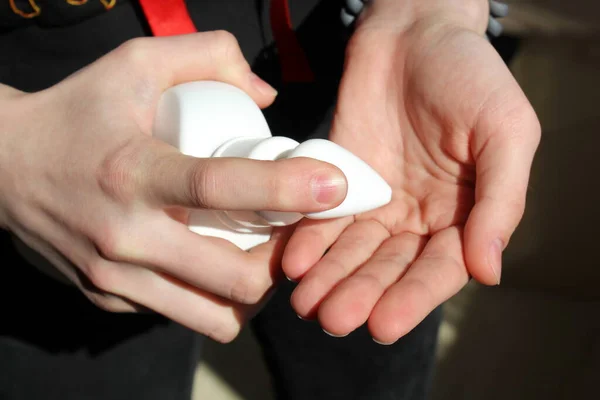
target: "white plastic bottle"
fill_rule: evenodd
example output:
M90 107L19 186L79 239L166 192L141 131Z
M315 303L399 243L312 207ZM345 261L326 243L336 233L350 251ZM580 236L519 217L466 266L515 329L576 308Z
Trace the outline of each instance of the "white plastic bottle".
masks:
M184 154L200 158L219 157L239 157L262 160L275 160L284 158L307 157L331 163L336 166L345 174L348 184L347 196L340 205L330 210L303 215L298 213L277 212L265 210L251 212L202 210L192 210L189 222L190 229L198 234L225 238L245 250L269 240L272 227L290 225L305 217L313 219L325 219L353 215L375 209L390 202L392 190L380 175L362 160L335 143L322 139L312 139L301 143L286 137L273 137L261 110L245 92L231 85L213 81L197 81L178 85L167 90L162 96L158 105L153 136L175 147Z

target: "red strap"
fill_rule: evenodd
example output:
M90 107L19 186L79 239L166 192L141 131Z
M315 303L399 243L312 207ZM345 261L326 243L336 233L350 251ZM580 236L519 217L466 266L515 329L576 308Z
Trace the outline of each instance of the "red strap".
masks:
M314 76L311 69L305 54L297 38L293 29L289 8L288 0L271 0L270 15L270 22L279 56L282 69L283 80L287 82L309 82L314 80Z
M289 8L288 0L271 0L270 15L270 21L281 64L283 78L284 82L309 82L315 79L305 54L293 30ZM186 34L198 31L190 17L184 0L139 0L144 13L154 36L165 36Z
M197 32L195 25L190 17L184 0L139 0L147 21L154 36L167 36L185 34Z

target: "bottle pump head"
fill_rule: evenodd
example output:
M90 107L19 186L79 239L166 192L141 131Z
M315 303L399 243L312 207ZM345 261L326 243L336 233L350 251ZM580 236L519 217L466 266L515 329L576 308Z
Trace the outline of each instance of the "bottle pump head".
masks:
M283 226L295 223L304 217L312 219L328 219L354 215L375 209L385 205L391 201L392 189L380 175L365 162L344 148L330 141L322 139L312 139L302 143L286 137L273 137L261 110L245 92L228 84L211 81L200 81L181 84L167 90L163 95L159 104L155 125L154 136L178 148L182 153L197 157L239 157L261 160L276 160L285 158L304 157L316 159L333 164L345 174L348 184L347 196L340 205L332 209L320 212L305 214L259 210L255 212L193 210L189 228L200 234L222 237L245 249L268 240L271 226Z

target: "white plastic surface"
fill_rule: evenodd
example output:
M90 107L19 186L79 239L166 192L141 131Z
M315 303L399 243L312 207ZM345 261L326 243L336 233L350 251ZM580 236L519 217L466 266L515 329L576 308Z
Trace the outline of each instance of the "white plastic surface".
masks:
M334 209L305 215L307 218L316 219L334 218L352 215L372 210L387 204L391 199L392 190L379 174L361 159L335 143L322 139L312 139L300 144L289 138L272 136L266 121L260 109L248 95L236 87L221 82L203 81L182 84L167 90L163 95L159 104L154 129L155 137L176 147L184 154L200 158L217 157L239 157L262 160L274 160L284 158L307 157L327 162L337 166L345 175L348 182L348 192L344 201ZM189 225L191 230L199 234L224 238L246 250L269 240L272 226L283 226L293 224L303 218L303 214L260 210L254 211L224 211L194 210L191 214Z
M171 88L164 92L158 105L154 128L153 136L176 147L184 154L204 158L212 157L216 149L228 140L241 137L260 138L267 138L272 136L269 128L261 110L247 94L238 88L224 83L209 81L201 81L181 84Z
M327 162L336 166L345 174L348 185L348 190L345 200L338 206L332 209L316 213L305 214L308 219L323 219L336 218L354 215L379 208L389 203L392 196L392 189L382 177L364 161L344 148L330 141L323 139L311 139L301 144L290 153L289 158L300 157L308 157Z
M169 89L162 95L158 105L154 128L153 136L177 148L184 154L201 158L210 158L222 144L233 139L245 138L271 138L270 130L260 109L246 93L236 87L224 83L209 81L199 81L181 84ZM245 227L237 223L225 211L195 210L190 213L189 227L193 232L203 235L223 238L246 250L266 242L270 239L272 228L268 226L260 227ZM258 216L251 212L236 212L239 218L250 221Z

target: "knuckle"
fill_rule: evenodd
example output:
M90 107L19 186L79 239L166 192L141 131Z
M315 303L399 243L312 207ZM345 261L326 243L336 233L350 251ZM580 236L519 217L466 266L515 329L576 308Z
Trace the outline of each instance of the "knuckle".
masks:
M514 222L515 224L519 222L523 217L525 212L526 205L526 201L525 198L519 198L512 201L508 202L507 206L508 210L514 217Z
M212 33L211 43L222 49L235 50L239 49L239 44L237 38L231 32L224 30L217 30Z
M528 148L537 147L541 139L541 124L535 111L525 98L522 102L518 102L509 108L504 114L504 118L502 123L506 125L507 140L515 146L525 146Z
M209 208L214 205L213 202L215 195L218 192L217 187L217 170L208 162L202 162L192 169L191 175L189 179L189 198L191 199L192 203L201 208Z
M215 58L217 60L242 62L244 59L237 38L230 32L223 30L218 30L210 33L212 37L210 37L208 42L212 54Z
M325 262L330 271L335 271L337 276L341 279L345 278L350 275L351 271L351 266L344 262L338 258L330 258Z
M104 259L115 261L120 260L123 256L123 250L125 247L126 238L120 233L120 229L116 228L111 224L106 224L104 229L97 234L94 241L98 252Z
M131 141L117 150L105 157L98 167L96 177L98 183L103 192L113 199L124 202L130 202L135 197L138 179L136 166L139 162L137 152Z
M537 148L540 143L542 134L542 130L541 123L536 113L531 106L526 114L525 118L525 122L527 129L536 148Z
M430 310L434 308L438 305L438 293L432 289L432 285L420 278L412 278L406 281L406 301L404 307L408 316L407 320L414 320L416 315L424 310Z
M148 38L141 37L128 40L117 48L114 54L119 57L122 64L131 71L137 71L141 72L153 64L152 61L152 41Z
M275 210L280 210L287 209L288 200L281 183L273 179L269 179L265 184L266 194L266 203L270 209Z
M289 164L276 164L277 167L265 182L265 191L267 198L267 203L274 209L289 209L292 205L293 202L299 200L301 195L300 191L293 189L298 183L296 179L282 179L283 176L294 176L293 172L287 168Z
M246 294L246 304L251 304L253 305L259 303L266 293L267 293L270 286L270 282L266 279L260 280L254 280L249 283L247 287Z
M231 287L230 294L230 298L235 302L242 304L257 304L261 300L271 287L272 283L268 276L267 276L260 273L251 267L241 269L246 272L241 272L238 279L237 278Z
M494 204L503 210L503 216L506 222L506 226L513 228L519 223L525 214L526 202L526 197L527 193L525 192L513 198L502 198L502 199L490 196L486 196L480 200L487 201Z
M210 338L220 343L226 344L231 342L238 336L241 331L241 324L236 321L224 321L219 323L209 332L207 334Z
M105 292L113 291L116 286L117 281L117 277L114 271L106 265L106 263L101 260L96 261L92 261L86 268L86 275L93 287Z

